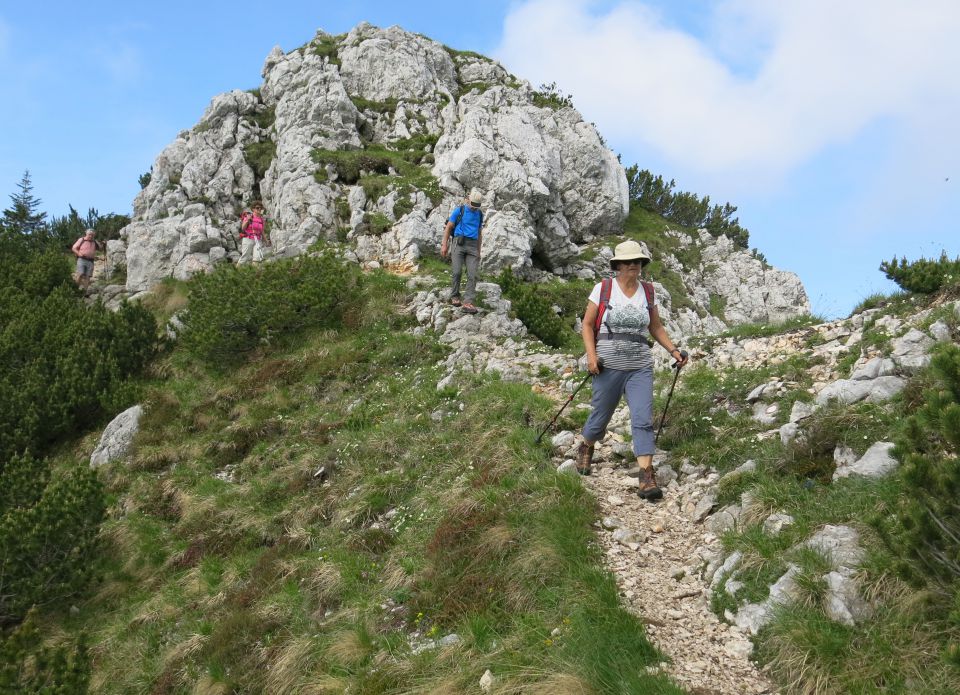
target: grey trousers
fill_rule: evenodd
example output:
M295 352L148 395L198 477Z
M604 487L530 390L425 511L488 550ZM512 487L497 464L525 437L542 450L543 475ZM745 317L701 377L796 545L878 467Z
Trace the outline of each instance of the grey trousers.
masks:
M451 239L452 245L451 250L452 270L451 297L460 297L461 276L464 264L466 265L467 279L464 301L472 304L475 300L475 292L479 259L479 252L478 241L474 239L455 237ZM462 240L463 244L456 243Z
M646 369L632 370L620 370L605 368L592 379L592 411L582 431L584 439L595 442L603 438L607 425L620 401L621 397L625 395L630 411L634 456L649 455L655 454L655 438L653 426L653 371L651 367Z

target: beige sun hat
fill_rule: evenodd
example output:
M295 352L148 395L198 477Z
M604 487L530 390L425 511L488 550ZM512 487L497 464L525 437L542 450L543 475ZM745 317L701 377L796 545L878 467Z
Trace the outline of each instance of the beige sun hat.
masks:
M470 194L469 199L471 206L475 207L479 207L482 202L482 194L478 189L473 189Z
M620 243L616 246L614 255L610 260L611 268L617 262L622 261L641 260L641 267L645 266L652 260L644 246L633 240L628 240Z

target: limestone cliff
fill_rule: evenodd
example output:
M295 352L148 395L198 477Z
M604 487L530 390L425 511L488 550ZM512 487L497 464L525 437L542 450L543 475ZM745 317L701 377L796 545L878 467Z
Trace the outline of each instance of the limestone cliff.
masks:
M357 261L412 266L424 253L438 250L444 219L473 187L483 192L486 221L483 265L486 271L508 266L529 277L544 269L564 276L595 277L604 264L580 261L586 242L621 232L629 203L624 169L591 125L559 95L539 92L486 57L454 50L398 27L382 29L363 23L344 36L319 32L308 44L286 54L277 46L265 60L260 88L217 95L193 129L183 131L157 156L150 183L135 199L133 221L108 249L112 262L127 264L127 294L139 294L166 276L185 278L237 257L238 212L258 197L266 204L275 256L300 255L318 240L344 243L346 256ZM685 284L700 310L676 317L684 332L721 330L725 323L704 313L711 293L724 297L729 322L782 318L809 310L802 286L794 274L766 270L748 254L710 238L702 244L717 258L698 269L684 268ZM668 311L670 296L660 293Z

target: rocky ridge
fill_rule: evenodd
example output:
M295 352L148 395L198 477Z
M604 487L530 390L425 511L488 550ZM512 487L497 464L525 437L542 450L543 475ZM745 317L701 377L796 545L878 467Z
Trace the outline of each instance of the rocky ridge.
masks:
M530 279L558 276L594 280L607 270L612 249L604 237L621 233L629 203L624 169L592 125L557 94L538 91L488 58L451 49L398 27L382 29L363 23L341 37L319 32L306 46L284 53L278 46L265 58L260 88L216 95L197 124L181 134L157 156L149 183L135 199L133 220L108 247L108 266L126 269L126 285L101 288L109 302L140 295L166 276L182 279L238 258L237 223L240 210L258 197L266 204L275 258L305 253L318 241L339 246L346 258L361 264L413 269L421 257L437 253L445 216L473 188L483 191L486 219L483 270L492 272L507 266ZM670 313L672 299L666 287L657 286L663 314L678 335L716 333L737 322L774 322L809 312L807 295L795 274L771 268L724 237L668 231L676 251L660 260L680 276L691 303ZM692 249L697 261L685 265L679 258ZM724 307L722 315L710 314L717 301Z

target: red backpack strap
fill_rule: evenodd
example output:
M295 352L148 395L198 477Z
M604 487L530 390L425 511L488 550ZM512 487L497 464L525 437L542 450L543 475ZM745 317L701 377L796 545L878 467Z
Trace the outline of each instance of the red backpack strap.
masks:
M655 307L655 291L652 283L641 281L641 284L644 290L649 312L652 312Z
M601 283L601 287L597 315L594 327L595 338L602 324L603 317L607 309L612 290L612 278L604 278Z

